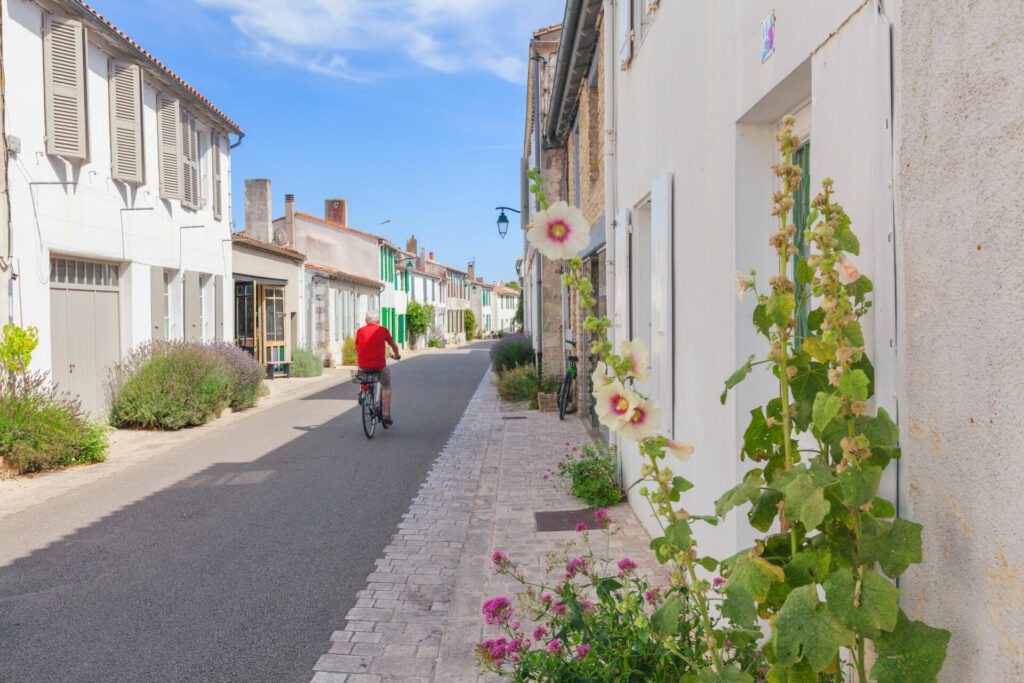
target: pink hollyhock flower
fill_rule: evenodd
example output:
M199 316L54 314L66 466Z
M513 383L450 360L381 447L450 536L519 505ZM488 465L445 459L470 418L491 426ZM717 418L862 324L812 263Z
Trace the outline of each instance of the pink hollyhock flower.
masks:
M587 531L588 529L587 525L583 522L576 523L575 530L577 533L581 533Z
M620 382L614 380L604 385L597 387L594 392L596 409L600 423L609 429L617 431L628 422L635 406L641 399L637 393L624 387Z
M580 209L570 206L563 200L551 205L546 211L542 211L535 216L527 233L527 240L545 256L553 260L564 260L574 257L588 244L591 227Z
M681 460L687 460L693 453L695 449L693 445L684 442L668 439L666 442L666 448L668 448L670 452Z
M567 610L567 606L563 603L558 603L553 606L553 610L556 615L561 616L565 614Z
M582 644L577 647L577 659L581 661L586 657L590 650L591 646L587 644Z
M601 528L607 528L612 524L612 519L608 511L602 508L595 511L594 514L595 523Z
M649 351L643 341L638 339L634 339L621 343L619 349L619 355L630 361L629 372L636 380L644 381L649 378L649 368L650 358Z
M623 557L617 564L618 568L619 568L622 575L626 575L637 569L637 565L634 561L627 557Z
M857 281L861 276L858 269L854 263L844 255L840 255L838 262L839 267L838 274L840 283L847 285Z
M560 652L562 648L562 644L561 640L556 638L551 640L548 644L546 648L547 652L552 654Z
M533 638L538 641L543 639L549 633L547 629L543 626L537 626L533 632Z
M656 429L660 422L661 411L655 407L650 400L638 397L627 420L617 430L623 437L635 441L641 441L654 435Z
M502 624L506 622L510 619L512 612L511 603L507 597L496 597L483 603L482 610L487 624Z

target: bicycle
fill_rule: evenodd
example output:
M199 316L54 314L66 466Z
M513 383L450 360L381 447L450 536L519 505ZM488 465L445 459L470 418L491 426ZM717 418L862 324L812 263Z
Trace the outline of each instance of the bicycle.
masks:
M567 412L575 412L575 408L571 411L567 410L570 404L575 404L576 384L578 371L577 366L579 359L577 355L569 355L566 373L558 392L557 399L557 403L559 410L559 416L562 421ZM568 339L565 341L575 349L576 343Z
M382 389L379 379L379 371L366 371L360 370L354 375L353 382L360 385L360 391L358 401L361 408L363 429L367 439L373 439L377 423L383 424Z

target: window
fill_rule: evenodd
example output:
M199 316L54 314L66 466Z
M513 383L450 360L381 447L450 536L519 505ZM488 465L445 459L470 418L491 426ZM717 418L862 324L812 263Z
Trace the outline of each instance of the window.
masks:
M88 157L86 101L85 39L83 24L79 21L48 14L44 15L43 35L45 128L46 134L46 153L74 160L86 161Z
M157 99L159 190L161 198L182 200L182 169L181 136L182 130L179 100L159 93Z
M216 133L211 133L212 185L212 207L215 220L221 220L223 213L222 162L221 156L222 148L221 137Z
M181 148L182 170L182 193L181 200L183 206L197 211L201 205L199 158L199 137L197 119L186 111L181 109Z
M113 178L132 184L140 184L144 182L141 103L142 90L141 71L137 65L117 61L113 61L110 66L108 80L110 107L111 174Z
M50 282L54 284L67 285L91 288L101 288L114 289L118 288L119 270L118 265L58 257L51 257L50 262Z
M266 286L264 290L266 317L266 332L265 337L268 342L284 342L285 338L284 314L284 297L283 288Z

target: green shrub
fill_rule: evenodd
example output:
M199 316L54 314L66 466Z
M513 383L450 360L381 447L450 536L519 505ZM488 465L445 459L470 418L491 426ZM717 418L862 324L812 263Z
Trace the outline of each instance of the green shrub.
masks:
M530 409L539 409L539 402L538 393L552 393L556 391L561 381L554 377L546 376L541 378L535 387L531 390L530 397Z
M354 337L348 337L344 340L342 352L342 364L346 366L357 366L357 350Z
M290 371L292 377L314 377L322 375L323 371L323 362L317 355L309 351L302 349L295 349L292 353L291 367Z
M268 388L264 385L265 368L245 351L235 345L224 343L218 343L213 346L227 366L231 380L230 400L229 404L232 410L238 411L247 409L255 405L259 398L269 393Z
M557 473L567 491L593 508L605 507L614 505L621 501L623 494L618 481L618 468L614 449L603 443L596 443L587 441L570 448L558 465Z
M54 388L47 373L3 373L0 377L0 456L21 473L26 473L104 460L107 448L107 427L88 421L77 398Z
M434 336L428 342L428 348L444 348L444 344L443 340L439 337Z
M408 303L406 313L407 326L410 337L414 340L427 333L431 322L434 320L435 312L434 306L429 304L421 304L417 301L413 300Z
M491 347L490 354L492 369L499 373L520 366L526 365L534 362L534 354L532 343L529 338L521 334L511 334L505 336Z
M558 385L557 379L550 377L537 378L536 367L530 366L519 366L498 374L496 383L499 394L505 400L514 401L531 400L531 407L536 407L538 391L548 393L554 391Z
M467 308L464 312L464 321L465 333L467 342L472 340L478 336L476 326L476 320L474 312Z

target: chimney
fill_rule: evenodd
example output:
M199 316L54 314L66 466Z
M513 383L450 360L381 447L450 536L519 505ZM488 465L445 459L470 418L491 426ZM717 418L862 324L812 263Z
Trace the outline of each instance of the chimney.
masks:
M284 222L285 226L285 243L288 247L294 244L294 194L285 194L285 218Z
M244 183L245 191L245 211L246 233L251 237L266 242L272 242L272 208L271 181L267 179L246 179Z
M429 261L433 262L434 260L434 252L429 252Z
M425 270L425 266L426 258L425 248L420 248L418 266L418 270Z
M348 225L347 218L347 199L341 198L335 199L325 199L325 219L331 222L346 226Z
M416 255L418 246L416 238L417 236L413 235L407 240L406 251Z
M467 272L468 279L471 283L476 280L475 275L475 261L470 261L467 267Z

